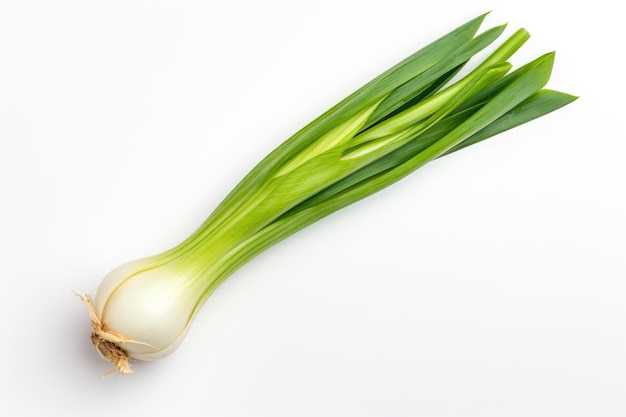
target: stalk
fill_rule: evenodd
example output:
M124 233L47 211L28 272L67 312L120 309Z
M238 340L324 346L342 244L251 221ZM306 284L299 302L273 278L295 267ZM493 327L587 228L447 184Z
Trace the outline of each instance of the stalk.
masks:
M98 289L95 302L88 296L80 296L89 311L93 326L92 341L99 352L122 373L132 372L128 359L153 360L168 355L181 343L195 315L212 292L232 273L266 249L301 229L342 208L389 186L427 163L553 111L573 101L576 97L543 88L550 77L555 53L546 54L512 72L508 60L530 36L523 28L516 32L464 77L455 82L450 82L472 57L497 39L505 26L494 27L476 35L484 14L459 27L388 70L323 114L275 149L246 176L192 235L175 247L161 254L122 265L107 275Z

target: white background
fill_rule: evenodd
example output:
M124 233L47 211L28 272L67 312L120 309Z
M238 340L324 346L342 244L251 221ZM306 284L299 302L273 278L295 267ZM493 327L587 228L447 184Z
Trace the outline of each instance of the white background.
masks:
M340 1L23 1L0 2L0 404L2 415L299 416L622 416L626 414L626 179L622 66L623 18L614 1ZM162 361L135 364L134 376L99 378L110 368L91 347L88 316L72 291L94 293L101 278L117 264L167 249L191 233L234 184L273 147L341 98L418 48L468 20L491 9L484 28L509 21L508 35L522 25L534 36L512 62L518 65L547 51L558 50L550 87L582 96L577 102L544 118L436 162L385 191L328 218L267 251L235 274L208 300L179 351Z

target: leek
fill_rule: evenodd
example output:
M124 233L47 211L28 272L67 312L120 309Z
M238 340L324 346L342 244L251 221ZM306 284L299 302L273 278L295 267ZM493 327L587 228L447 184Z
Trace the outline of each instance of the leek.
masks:
M530 36L523 28L515 33L464 77L452 82L472 57L496 40L504 30L504 25L477 34L485 15L468 22L417 52L368 83L299 131L264 158L231 192L200 227L186 240L166 252L122 265L108 274L99 286L94 302L88 295L79 295L89 311L93 329L91 339L98 352L123 374L133 372L128 359L154 360L172 353L183 340L194 317L207 298L225 279L249 260L277 242L316 221L395 182L429 162L555 110L573 101L577 97L544 88L551 74L554 54L548 53L513 71L507 61Z

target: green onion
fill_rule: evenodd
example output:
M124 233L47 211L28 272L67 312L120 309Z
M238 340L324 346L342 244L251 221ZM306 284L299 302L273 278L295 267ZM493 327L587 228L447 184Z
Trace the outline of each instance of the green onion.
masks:
M88 295L79 295L89 310L93 329L91 339L98 351L122 373L132 372L128 359L153 360L168 355L181 343L194 317L209 295L231 274L255 256L286 237L322 218L395 182L431 161L558 109L574 100L573 96L544 88L551 74L554 54L548 53L513 71L507 61L530 36L525 30L519 30L461 79L458 75L472 57L496 40L504 30L504 25L476 34L485 16L479 16L417 52L365 85L285 141L260 162L231 192L202 225L184 242L161 254L122 265L108 274L100 285L94 302Z

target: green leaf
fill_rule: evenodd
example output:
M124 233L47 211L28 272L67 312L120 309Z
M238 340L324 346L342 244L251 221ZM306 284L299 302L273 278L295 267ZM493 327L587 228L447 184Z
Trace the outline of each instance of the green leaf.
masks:
M392 114L403 108L405 104L424 91L432 82L454 70L459 66L464 64L473 56L495 41L501 34L507 26L503 25L492 28L473 38L453 52L448 54L444 59L424 72L417 75L394 90L382 103L372 115L365 128L372 126L387 118Z
M237 208L247 204L248 197L278 172L282 166L325 133L336 126L362 112L408 81L431 68L454 51L466 44L474 37L486 15L481 15L452 31L413 54L371 81L353 93L310 123L279 146L254 167L230 193L199 228L183 245L189 246L209 235L232 215Z
M552 112L576 100L579 97L556 91L544 89L534 94L510 111L499 118L495 121L452 148L443 155L446 155L482 141L505 131Z

